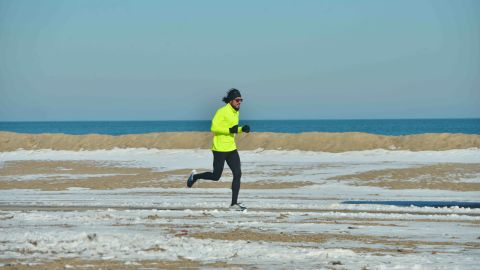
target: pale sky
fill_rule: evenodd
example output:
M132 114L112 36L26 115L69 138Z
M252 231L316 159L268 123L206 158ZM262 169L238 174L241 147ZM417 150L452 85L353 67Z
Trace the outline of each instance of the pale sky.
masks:
M276 1L106 1L0 0L0 121L105 120L208 120L222 103L220 98L233 86L241 91L245 101L241 110L241 119L357 119L420 118L480 118L480 1L454 0L368 1Z

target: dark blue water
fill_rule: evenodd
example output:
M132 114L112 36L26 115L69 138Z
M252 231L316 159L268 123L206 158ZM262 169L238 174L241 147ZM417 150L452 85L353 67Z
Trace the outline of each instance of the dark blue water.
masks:
M410 207L408 206L427 207L434 207L436 208L449 207L476 208L480 208L480 202L469 202L447 201L345 201L344 204L371 204L384 205L401 206Z
M480 134L480 119L396 119L394 120L242 120L240 125L249 124L253 132L279 132L284 133L317 132L362 132L385 135L403 135L427 133L451 133ZM55 133L78 134L108 134L112 135L135 134L158 132L203 131L210 131L210 121L77 121L71 122L0 122L0 131L9 131L23 133Z

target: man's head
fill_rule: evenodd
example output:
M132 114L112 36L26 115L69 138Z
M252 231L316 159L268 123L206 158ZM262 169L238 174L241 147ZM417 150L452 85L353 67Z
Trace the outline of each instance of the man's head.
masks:
M241 95L240 91L234 88L233 88L228 91L226 96L222 99L225 103L230 103L230 104L234 109L238 111L243 100L241 96Z

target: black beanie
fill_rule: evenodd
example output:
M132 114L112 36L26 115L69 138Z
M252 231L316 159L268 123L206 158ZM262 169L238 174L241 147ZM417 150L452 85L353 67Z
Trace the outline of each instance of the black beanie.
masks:
M232 88L227 92L227 96L223 97L223 99L222 99L225 103L229 103L232 100L236 98L241 97L241 95L240 91L234 88Z

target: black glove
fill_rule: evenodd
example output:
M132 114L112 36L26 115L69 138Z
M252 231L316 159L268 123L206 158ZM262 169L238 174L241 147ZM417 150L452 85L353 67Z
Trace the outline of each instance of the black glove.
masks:
M246 125L242 127L242 131L248 133L250 132L250 127L247 125Z
M236 126L232 126L231 128L229 128L230 133L238 133L238 125L234 125Z

